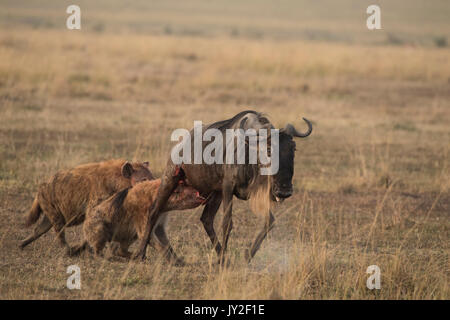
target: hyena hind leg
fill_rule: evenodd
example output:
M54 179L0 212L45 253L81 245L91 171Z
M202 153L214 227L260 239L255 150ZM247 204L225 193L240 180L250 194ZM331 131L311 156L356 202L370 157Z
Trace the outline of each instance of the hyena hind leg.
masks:
M67 248L65 249L70 249L70 247L66 240L65 233L66 222L62 215L56 214L50 214L50 219L53 225L54 230L56 234L56 238L58 239L61 246Z

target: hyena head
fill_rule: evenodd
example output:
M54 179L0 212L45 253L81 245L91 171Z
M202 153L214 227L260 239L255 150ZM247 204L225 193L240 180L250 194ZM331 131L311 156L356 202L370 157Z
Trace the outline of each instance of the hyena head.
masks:
M187 185L184 180L180 180L179 184L169 198L166 207L167 211L176 210L183 210L195 208L205 203L205 198L201 196L197 190L191 186Z
M138 183L149 180L153 180L154 178L150 170L149 169L149 163L147 162L135 162L131 163L127 161L123 165L121 169L122 175L122 176L128 179L130 179L131 183L132 187L133 186Z

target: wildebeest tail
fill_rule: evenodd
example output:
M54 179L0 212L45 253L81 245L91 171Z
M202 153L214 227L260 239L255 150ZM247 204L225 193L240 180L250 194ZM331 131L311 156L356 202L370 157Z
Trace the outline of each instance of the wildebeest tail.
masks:
M42 212L42 210L40 206L38 201L38 197L36 196L34 200L31 208L29 212L26 217L26 220L24 226L27 227L28 227L36 223L40 216Z
M110 211L112 212L112 216L114 216L118 214L118 212L122 206L127 196L128 192L130 188L126 188L116 193L113 197L111 204Z

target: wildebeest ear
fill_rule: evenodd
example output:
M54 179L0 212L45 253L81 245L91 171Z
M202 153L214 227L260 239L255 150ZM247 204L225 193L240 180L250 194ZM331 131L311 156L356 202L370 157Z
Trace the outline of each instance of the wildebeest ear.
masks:
M131 164L128 161L124 163L121 169L122 174L124 178L130 179L134 171L134 170Z
M149 163L150 162L146 161L142 163L144 164L143 165L148 168L149 167Z

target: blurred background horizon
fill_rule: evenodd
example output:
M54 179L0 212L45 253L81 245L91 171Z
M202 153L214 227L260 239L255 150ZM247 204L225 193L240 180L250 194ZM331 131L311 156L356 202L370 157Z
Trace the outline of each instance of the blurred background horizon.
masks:
M205 37L215 37L219 36L248 39L269 40L296 40L384 45L446 46L450 32L449 20L450 16L450 3L445 0L426 1L422 0L338 0L290 0L272 1L268 0L224 1L197 0L185 1L165 0L139 0L128 2L118 0L76 1L62 1L44 0L38 1L16 0L1 0L0 5L0 28L65 29L65 22L68 15L64 10L73 3L81 7L83 32L129 33L142 34ZM371 3L381 7L381 30L368 30L366 26L367 8Z

